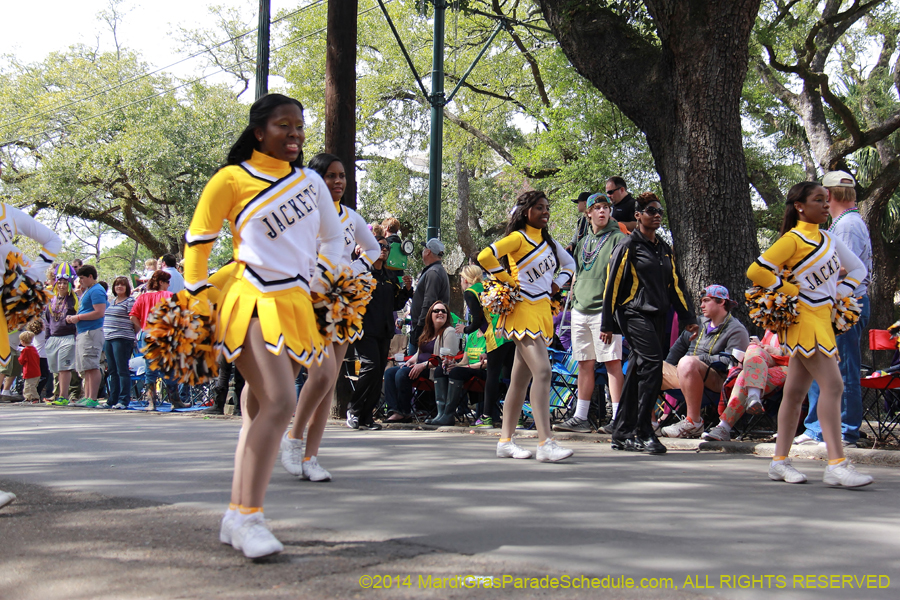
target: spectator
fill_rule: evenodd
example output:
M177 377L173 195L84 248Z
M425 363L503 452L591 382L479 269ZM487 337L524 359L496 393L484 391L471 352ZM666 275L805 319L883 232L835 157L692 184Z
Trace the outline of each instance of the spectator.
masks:
M441 348L449 348L456 352L459 344L457 333L450 322L447 304L437 300L427 310L424 330L418 339L417 348L409 354L414 354L403 366L389 368L385 373L384 388L385 400L391 415L387 418L387 422L411 422L411 404L413 383L429 368L429 362L433 355L438 354ZM439 367L435 378L445 376Z
M35 335L34 340L34 346L38 353L40 361L41 376L37 386L38 396L42 399L47 398L44 394L48 391L52 394L52 389L48 390L46 389L52 379L52 375L49 369L45 347L47 337L47 333L43 321L39 316L28 323L27 329Z
M394 243L400 243L401 241L400 237L401 225L398 219L394 217L388 217L381 223L381 227L383 227L385 236L389 246Z
M384 227L379 223L372 223L367 226L376 238L384 238L386 235L386 231Z
M578 243L590 230L590 222L587 213L587 199L591 196L591 192L581 192L577 198L572 199L572 203L576 203L579 214L574 235L571 242L565 249L571 254L575 251L575 248Z
M145 261L145 268L143 273L141 277L140 276L140 281L144 282L149 281L153 274L157 269L158 261L154 258L150 258Z
M3 387L0 391L0 397L4 398L11 401L15 395L12 386L15 381L22 373L22 366L18 359L20 351L19 346L20 331L8 332L8 341L10 350L9 361L0 370L0 387Z
M394 272L387 270L384 264L390 248L388 243L384 237L376 237L380 247L380 254L370 270L376 282L371 301L367 306L363 319L364 336L353 345L360 362L359 378L347 412L347 424L349 428L375 430L382 429L381 425L374 422L373 413L381 395L388 354L395 329L392 314L404 306L410 297L411 277L404 275L405 285L401 286Z
M165 254L161 259L165 266L161 269L170 275L170 279L168 291L174 294L176 294L184 289L184 279L182 275L176 267L177 263L175 256L171 254Z
M22 376L24 380L24 388L23 395L26 402L39 402L41 399L38 393L38 383L41 377L40 358L33 344L34 338L34 333L26 330L21 333L19 338L20 346L20 353L18 360L22 367Z
M637 206L636 201L627 190L627 186L625 180L617 176L607 179L605 190L606 195L612 200L613 204L612 218L625 227L630 232L634 230L637 224L636 218Z
M103 324L108 301L105 290L97 283L97 270L91 264L78 268L77 275L83 291L76 314L66 317L67 322L75 324L77 329L76 344L76 370L83 375L85 397L75 406L92 407L99 406L96 397L101 382L100 359L104 341Z
M74 271L78 272L76 271L79 269L83 266L83 261L80 259L75 259L71 261L71 265Z
M126 409L130 402L130 392L131 382L128 364L135 346L135 328L129 316L136 301L131 295L131 285L128 277L120 276L113 281L113 302L106 312L104 323L104 352L107 358L108 370L109 392L106 405L111 408Z
M729 368L734 360L733 349L745 351L749 343L749 334L743 324L733 317L731 310L736 304L730 297L727 289L723 286L714 284L705 288L701 302L702 319L699 334L694 338L687 330L681 334L670 350L663 366L663 379L662 390L680 389L684 395L687 407L687 417L680 422L662 429L662 435L673 438L699 436L704 430L704 424L700 414L704 389L720 392Z
M867 291L872 271L872 251L869 231L856 206L855 179L844 171L834 171L826 174L821 182L829 194L829 213L832 219L832 224L828 231L843 242L863 263L868 274L852 293L861 308L861 313L857 323L835 339L840 357L839 367L844 387L841 405L841 420L842 442L845 447L855 447L863 417L862 391L860 383L861 360L860 341L867 327L870 314L870 307ZM808 393L809 409L804 423L805 431L794 439L794 443L801 445L823 443L823 438L817 408L820 391L818 383L814 380ZM842 278L847 272L842 268L840 274Z
M75 364L75 342L76 326L68 322L68 317L76 315L76 298L72 284L75 274L68 263L62 263L56 274L55 294L42 314L47 337L45 348L49 370L58 377L58 390L54 390L55 399L51 403L57 405L69 405L68 394Z
M445 245L435 238L431 238L424 244L422 256L425 266L420 274L413 296L410 310L411 330L407 355L414 354L420 337L425 328L426 318L429 307L438 301L448 306L450 295L449 277L442 263L442 258L445 252Z

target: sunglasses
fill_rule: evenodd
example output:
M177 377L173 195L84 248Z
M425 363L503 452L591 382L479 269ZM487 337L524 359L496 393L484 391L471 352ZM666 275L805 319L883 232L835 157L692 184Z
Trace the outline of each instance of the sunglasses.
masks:
M382 251L391 249L390 248L388 245L379 245Z
M642 212L651 216L661 215L665 214L663 208L649 207L640 212Z
M604 191L608 195L613 193L620 189L622 189L621 186L610 189Z
M447 311L443 309L433 309L432 312L434 314L447 314Z

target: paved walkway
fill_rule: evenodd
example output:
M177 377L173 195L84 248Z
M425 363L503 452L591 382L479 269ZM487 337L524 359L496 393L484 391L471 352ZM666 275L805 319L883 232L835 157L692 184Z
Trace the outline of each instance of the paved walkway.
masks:
M810 476L811 484L793 486L767 480L765 457L674 449L660 457L614 452L605 444L572 441L575 459L559 464L495 459L492 437L421 431L361 432L330 426L319 459L336 478L330 483L300 482L277 466L266 502L266 514L288 549L278 557L255 565L216 541L217 520L227 499L238 420L87 410L2 406L0 412L0 488L15 491L21 499L0 512L3 567L0 571L0 597L5 599L412 597L755 598L897 598L900 581L900 520L897 513L900 471L886 466L865 466L877 483L861 490L831 489L820 483L823 461L800 459L794 462ZM624 577L678 590L516 590L515 577L586 576L608 586ZM434 589L436 578L460 575L512 577L505 589ZM359 587L377 583L379 575L410 576L410 586L376 591ZM858 589L857 584L886 585L890 588ZM802 589L812 584L830 589Z

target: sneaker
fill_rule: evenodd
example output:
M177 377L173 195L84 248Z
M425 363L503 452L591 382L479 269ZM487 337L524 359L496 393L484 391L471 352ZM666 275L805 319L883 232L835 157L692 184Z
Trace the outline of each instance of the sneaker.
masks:
M285 432L282 438L280 447L281 451L281 462L284 468L292 475L299 476L303 473L303 464L304 452L302 439L298 440L287 437L289 432Z
M552 438L548 438L543 444L539 444L537 448L537 460L540 462L558 462L566 459L570 457L574 454L573 450L562 447Z
M497 457L502 458L529 459L533 456L532 452L520 447L511 439L506 442L498 442L496 453Z
M614 431L614 427L612 422L609 423L605 425L604 425L598 429L598 433L604 433L602 434L612 435Z
M872 476L861 473L856 470L849 459L845 459L843 462L833 468L826 468L823 478L824 483L831 486L852 487L861 487L871 484L874 480Z
M84 398L79 401L74 403L74 406L91 408L95 408L100 404L96 400L89 398Z
M764 406L759 398L751 398L749 401L745 410L745 413L751 415L762 415L765 411Z
M590 433L592 430L590 423L587 419L582 419L574 416L558 424L552 426L552 430L562 432Z
M232 544L234 548L242 551L247 558L259 558L283 551L284 547L271 532L261 513L254 513L245 520L240 527L236 528L232 534Z
M382 425L378 423L372 422L373 423L361 424L359 425L359 429L362 430L376 431L384 429Z
M516 429L523 430L524 430L528 427L526 427L526 422L524 417L520 417L518 421Z
M797 436L793 439L793 445L816 445L820 442L804 433Z
M354 429L360 429L359 421L358 417L352 414L350 410L348 410L347 413L346 423L349 428Z
M842 440L842 446L845 448L857 448L858 446L856 442L852 442L846 439Z
M66 398L59 398L54 401L50 402L51 405L62 406L68 406L70 401Z
M660 432L663 436L672 438L695 437L703 433L704 428L702 420L696 424L686 418L685 419L673 425L662 428Z
M792 466L790 458L786 458L783 462L778 463L772 462L769 467L768 474L769 478L774 481L784 481L788 483L803 483L807 481L807 477Z
M727 442L731 440L730 431L727 431L723 426L716 426L701 435L701 439L705 440L720 441Z
M488 417L484 417L478 420L477 420L474 426L477 428L493 428L494 424L492 418Z
M121 403L118 403L114 405L110 408L117 410L125 410L129 407Z
M219 536L221 543L229 545L232 545L234 529L234 524L236 513L228 510L223 517L221 522Z
M330 481L332 477L329 472L318 464L316 456L312 456L310 459L302 462L302 478L313 482Z
M16 495L10 492L0 491L0 509L12 503L16 499Z

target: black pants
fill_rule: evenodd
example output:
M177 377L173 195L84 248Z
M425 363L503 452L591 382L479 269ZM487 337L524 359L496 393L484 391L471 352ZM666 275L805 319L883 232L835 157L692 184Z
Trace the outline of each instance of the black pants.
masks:
M51 396L53 392L52 385L53 378L48 366L48 362L46 358L40 358L40 365L41 373L37 388L38 395L40 399L43 399Z
M614 438L623 439L633 436L644 440L652 435L652 413L662 385L662 365L667 353L668 346L665 342L665 334L666 314L651 314L627 310L617 312L617 320L631 349L628 368L618 411L614 423Z
M388 360L391 338L382 338L366 335L355 343L354 347L360 362L360 370L356 388L349 406L350 413L358 418L361 425L374 423L373 414L379 402L382 390L384 374Z
M215 407L223 411L226 403L230 380L233 373L235 381L235 392L236 396L235 407L235 414L241 414L240 401L240 397L245 383L244 379L234 363L230 363L225 360L224 356L220 356L219 361L219 372L215 387Z
M499 401L501 380L504 374L509 377L515 357L515 344L510 341L487 353L487 362L483 414L494 420L500 420L500 412Z

